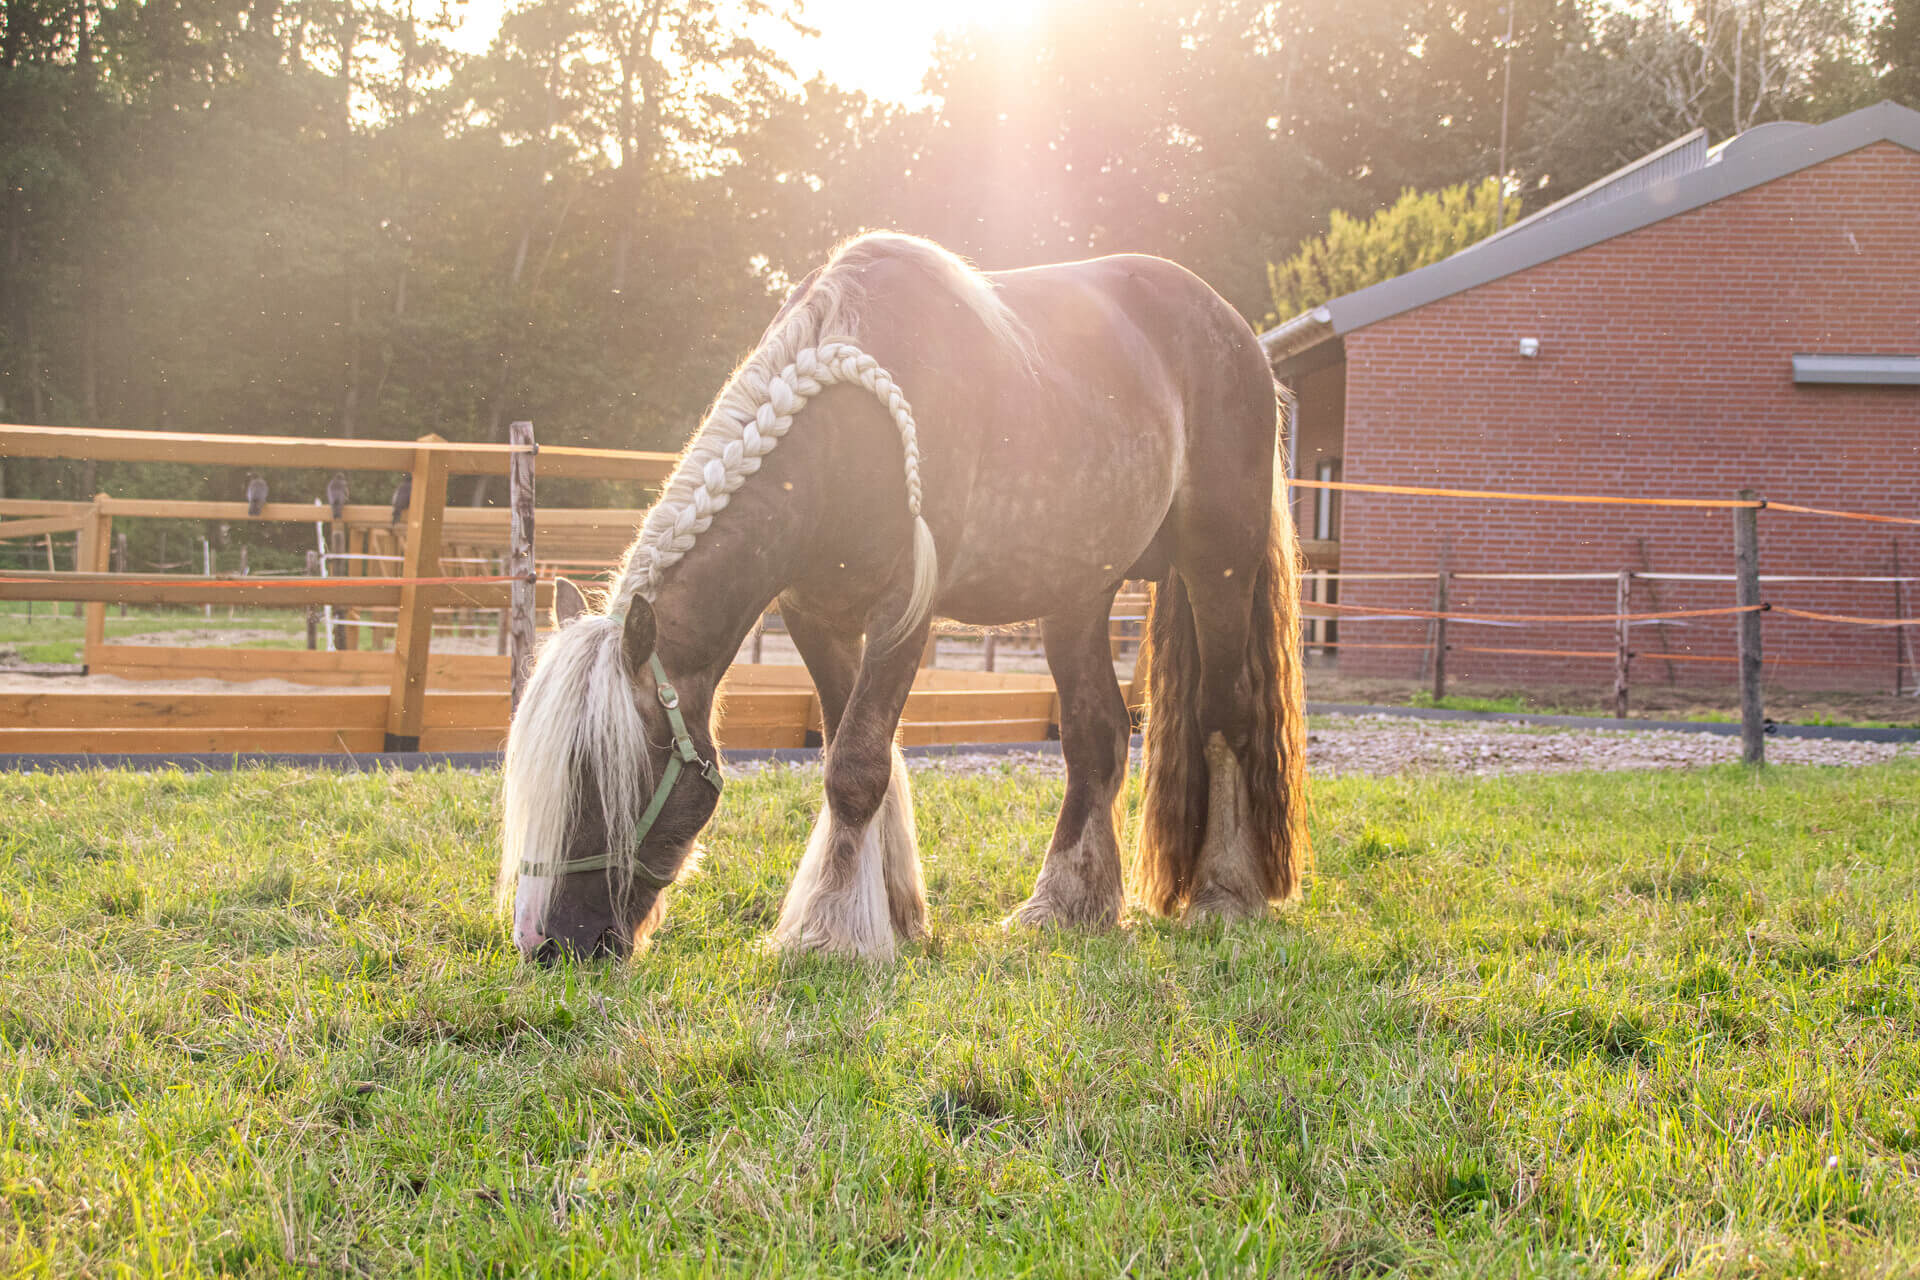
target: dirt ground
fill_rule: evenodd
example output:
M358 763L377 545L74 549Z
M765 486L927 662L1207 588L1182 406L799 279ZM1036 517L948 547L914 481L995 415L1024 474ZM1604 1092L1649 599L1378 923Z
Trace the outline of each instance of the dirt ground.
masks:
M1738 737L1674 731L1548 729L1514 724L1423 721L1381 716L1315 715L1309 733L1309 769L1312 776L1441 774L1476 777L1525 773L1688 769L1738 761L1741 747ZM1840 742L1810 739L1770 739L1766 754L1770 763L1853 766L1920 758L1920 744ZM1065 763L1057 752L1018 751L916 755L908 758L910 769L971 774L990 774L1011 769L1061 774ZM791 766L754 762L728 766L748 771L771 767L819 768L816 763Z

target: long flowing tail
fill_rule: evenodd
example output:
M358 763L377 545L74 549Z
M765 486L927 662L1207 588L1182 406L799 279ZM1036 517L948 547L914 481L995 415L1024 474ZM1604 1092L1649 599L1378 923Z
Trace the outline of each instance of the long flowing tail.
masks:
M1242 684L1253 708L1250 742L1239 761L1249 810L1253 871L1269 902L1300 897L1312 856L1306 821L1306 732L1298 602L1298 543L1284 498L1274 503L1267 553L1255 581ZM1142 816L1132 874L1134 895L1146 908L1163 915L1179 914L1192 894L1199 852L1207 830L1210 793L1207 740L1219 726L1203 723L1201 662L1193 612L1186 584L1171 570L1154 587L1142 662L1147 666L1147 689Z

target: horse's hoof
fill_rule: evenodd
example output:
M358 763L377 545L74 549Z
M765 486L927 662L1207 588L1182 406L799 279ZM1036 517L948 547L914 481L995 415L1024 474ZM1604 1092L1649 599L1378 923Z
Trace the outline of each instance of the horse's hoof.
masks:
M772 934L767 941L774 954L789 958L816 956L881 964L891 962L895 957L894 939L890 932L883 938L860 940L837 936L803 935L795 937Z
M1182 923L1192 927L1202 927L1229 924L1245 920L1266 918L1268 911L1266 902L1250 903L1226 893L1203 894L1190 902L1180 916Z
M1036 896L1019 905L1001 924L1005 928L1105 930L1118 924L1118 907L1095 903L1062 903Z

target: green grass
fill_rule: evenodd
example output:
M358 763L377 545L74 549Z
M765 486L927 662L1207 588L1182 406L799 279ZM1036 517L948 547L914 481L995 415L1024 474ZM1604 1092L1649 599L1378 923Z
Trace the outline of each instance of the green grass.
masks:
M1516 695L1498 696L1450 695L1436 700L1430 691L1415 691L1408 699L1408 705L1415 707L1512 714L1546 714L1597 715L1602 714L1596 706L1573 708L1541 703Z
M886 968L774 957L761 946L817 802L817 778L776 771L731 786L702 871L682 892L655 951L629 966L530 971L516 963L489 908L494 779L454 774L351 776L280 771L0 778L0 1274L45 1275L1286 1275L1914 1274L1920 1271L1920 766L1850 770L1330 782L1318 790L1319 877L1307 904L1276 921L1207 932L1150 921L1105 936L1006 934L997 923L1031 885L1061 784L1020 774L918 780L935 938Z
M123 618L110 608L105 622L108 641L128 636L180 631L199 633L231 632L238 630L283 632L280 638L247 640L237 648L288 648L305 646L305 616L297 612L242 609L229 618L225 607L217 607L211 619L199 611L142 611ZM77 664L83 661L85 619L72 617L71 606L39 605L30 619L22 605L13 604L0 614L0 648L13 650L22 663Z

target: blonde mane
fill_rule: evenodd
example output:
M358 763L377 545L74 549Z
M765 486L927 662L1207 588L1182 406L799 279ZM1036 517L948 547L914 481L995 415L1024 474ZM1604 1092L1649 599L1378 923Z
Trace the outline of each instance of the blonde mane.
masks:
M863 386L889 409L901 437L908 511L914 522L913 581L908 610L880 644L892 644L914 629L931 608L937 584L938 553L921 513L921 462L916 423L906 398L889 373L858 346L865 297L857 269L881 257L911 260L943 283L991 333L1031 361L1030 338L984 276L956 256L926 240L889 233L873 233L843 243L820 274L736 370L712 406L623 560L608 612L621 616L635 595L652 601L666 572L679 561L792 426L794 417L813 395L835 382Z
M912 585L906 612L874 645L889 648L911 633L932 610L938 583L938 552L921 510L921 456L911 407L890 374L858 346L866 300L858 269L883 258L910 261L935 279L998 340L1033 368L1032 339L983 274L943 248L917 237L875 232L846 242L728 379L626 553L602 613L581 618L550 639L539 655L509 737L502 777L505 831L497 890L502 905L511 901L520 865L556 857L583 798L578 774L589 769L598 780L598 801L612 848L629 838L653 784L647 772L646 731L620 663L620 622L635 597L653 601L666 576L792 427L795 417L812 397L835 382L863 386L887 407L901 436L907 509L913 521ZM529 877L543 883L530 918L543 921L553 878Z

